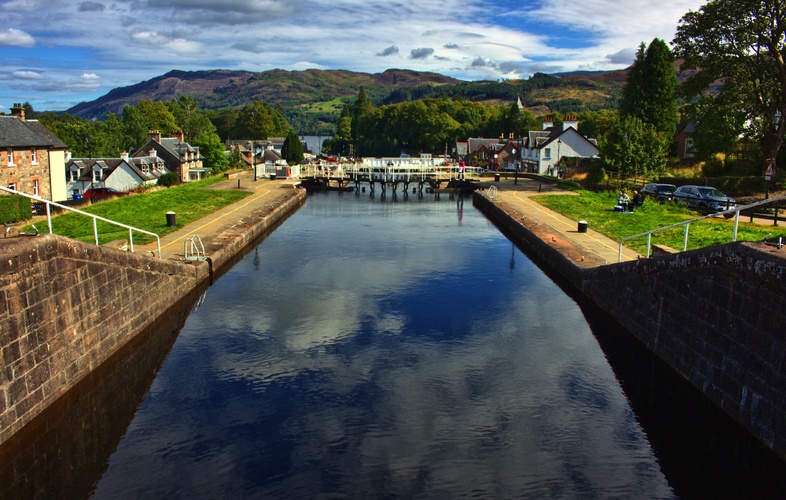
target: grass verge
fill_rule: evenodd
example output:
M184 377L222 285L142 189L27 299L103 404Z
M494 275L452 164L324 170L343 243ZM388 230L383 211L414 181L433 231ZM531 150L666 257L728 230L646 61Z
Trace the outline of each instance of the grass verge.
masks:
M85 207L80 210L111 220L158 234L162 236L240 200L251 194L250 191L209 189L205 188L224 180L223 175L143 194L138 194L110 200ZM93 224L92 219L80 214L66 213L52 218L53 233L86 242L94 242ZM115 240L128 240L128 230L100 221L97 225L100 245ZM133 232L134 244L145 244L155 239L142 233ZM171 211L176 213L177 227L169 227L166 223L166 213Z
M591 228L618 242L623 238L697 218L698 214L674 203L659 203L648 199L643 206L630 213L613 212L616 204L616 193L612 192L595 193L582 190L575 190L576 196L556 195L536 195L531 198L544 206L574 220L586 220ZM689 225L688 250L732 242L734 219L714 217ZM786 234L786 230L781 226L763 225L747 222L749 218L741 217L738 227L737 241L757 241ZM685 227L681 226L653 234L652 243L666 246L682 251L685 232ZM645 255L648 240L645 236L624 242L625 246Z

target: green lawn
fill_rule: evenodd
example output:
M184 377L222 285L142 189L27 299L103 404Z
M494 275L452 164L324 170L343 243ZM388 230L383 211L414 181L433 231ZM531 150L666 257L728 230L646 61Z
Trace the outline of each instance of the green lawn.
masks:
M249 191L204 189L208 186L224 180L223 175L142 194L136 194L86 206L79 209L104 218L149 231L162 236L214 212L249 195ZM76 213L66 213L52 218L53 233L86 242L94 242L92 219ZM128 239L128 230L104 222L98 221L99 243L105 243L113 240ZM166 225L166 214L169 210L176 213L177 227L172 228ZM135 244L143 244L153 240L150 236L135 232L133 236ZM39 230L46 231L46 221L38 223Z
M623 238L700 217L697 213L672 203L659 203L649 199L632 213L613 212L613 208L616 204L616 193L611 192L595 193L578 189L575 195L535 195L532 199L545 206L574 220L586 220L591 228L618 242ZM718 217L691 224L689 230L688 250L731 242L733 234L733 219L726 219ZM772 236L786 235L786 230L781 226L750 224L747 217L740 217L737 237L737 241L759 241ZM661 244L682 251L685 228L681 227L652 234L652 244ZM646 254L647 236L625 241L625 246Z

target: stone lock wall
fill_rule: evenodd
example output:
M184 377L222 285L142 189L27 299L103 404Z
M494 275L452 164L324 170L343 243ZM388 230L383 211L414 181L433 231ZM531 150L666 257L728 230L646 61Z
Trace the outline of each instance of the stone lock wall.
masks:
M208 263L194 265L159 259L153 259L109 248L85 244L53 235L41 235L37 237L0 240L4 257L0 264L0 350L3 371L0 377L0 444L7 439L167 310L171 306L208 277Z
M786 313L786 260L764 245L749 243L734 243L670 256L595 268L584 272L582 291L719 406L780 456L786 457Z

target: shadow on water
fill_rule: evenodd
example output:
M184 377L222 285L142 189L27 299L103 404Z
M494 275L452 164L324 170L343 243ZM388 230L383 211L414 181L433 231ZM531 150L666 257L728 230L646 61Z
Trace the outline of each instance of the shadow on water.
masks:
M517 244L520 250L529 258L569 296L577 302L647 436L664 474L679 498L786 498L786 463L778 457L633 336L619 323L579 293L573 285L555 271L543 259ZM495 224L499 231L515 244L516 238L503 227Z
M205 286L183 298L164 315L81 381L72 389L0 447L0 499L54 498L86 498L91 494L107 467L109 458L126 431L138 407L151 385L189 315L205 291Z

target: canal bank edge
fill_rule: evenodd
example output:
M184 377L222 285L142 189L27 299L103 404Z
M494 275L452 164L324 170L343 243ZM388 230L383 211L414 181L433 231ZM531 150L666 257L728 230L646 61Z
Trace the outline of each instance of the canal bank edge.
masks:
M517 205L487 198L484 193L475 192L472 203L542 264L556 272L585 297L605 311L711 401L782 459L786 459L786 351L786 258L776 250L763 244L735 243L671 255L607 265L586 258L588 251L566 238L555 238L555 229L536 222L523 204Z
M270 196L260 200L233 219L223 219L221 229L204 237L207 261L187 261L162 259L101 246L90 245L54 235L0 239L0 348L3 370L0 382L0 445L16 433L102 363L191 292L231 266L248 247L304 204L306 195L304 190L276 184Z

